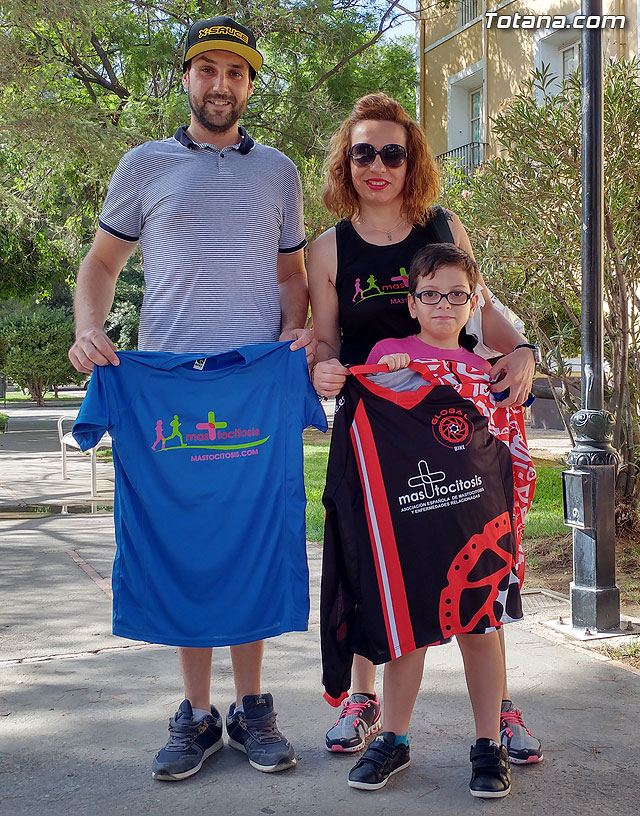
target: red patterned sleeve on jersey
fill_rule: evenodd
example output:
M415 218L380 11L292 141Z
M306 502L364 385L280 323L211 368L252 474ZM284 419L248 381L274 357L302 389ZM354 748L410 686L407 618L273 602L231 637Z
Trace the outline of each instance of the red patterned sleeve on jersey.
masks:
M524 532L526 515L533 501L536 481L536 472L526 442L524 423L524 414L521 407L510 409L509 426L509 445L512 458L514 489L514 530L517 550L516 555L516 569L519 581L522 587L525 571L525 557L522 543Z

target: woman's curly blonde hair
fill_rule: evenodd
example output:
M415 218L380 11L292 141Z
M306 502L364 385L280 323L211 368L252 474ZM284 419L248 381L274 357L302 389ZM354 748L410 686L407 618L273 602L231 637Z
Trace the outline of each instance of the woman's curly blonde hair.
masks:
M407 171L403 194L402 213L410 223L425 224L429 217L431 206L439 195L440 183L438 168L432 156L425 136L422 130L397 101L383 93L373 93L358 99L350 115L331 137L329 151L324 164L325 182L322 193L322 199L327 209L341 217L351 218L360 212L359 202L351 177L351 164L348 152L351 145L351 131L356 123L367 120L388 121L404 126L407 136Z

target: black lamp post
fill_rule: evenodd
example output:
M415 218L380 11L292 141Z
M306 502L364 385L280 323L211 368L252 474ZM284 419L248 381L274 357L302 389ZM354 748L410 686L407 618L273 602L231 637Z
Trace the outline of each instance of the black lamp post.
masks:
M565 522L573 528L573 580L570 587L572 625L595 633L620 628L620 597L615 582L614 486L618 457L611 444L614 417L605 409L603 370L603 160L602 32L600 28L585 28L582 33L582 268L582 408L570 418L577 443L567 458L572 470L563 472L563 491ZM602 16L602 0L582 0L582 14L586 16Z

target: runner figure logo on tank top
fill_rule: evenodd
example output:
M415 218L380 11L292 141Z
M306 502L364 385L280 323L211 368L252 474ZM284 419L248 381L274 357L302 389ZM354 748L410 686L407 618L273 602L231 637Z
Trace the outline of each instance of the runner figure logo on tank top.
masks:
M431 217L425 225L414 225L409 234L402 241L382 245L370 244L361 237L348 219L344 219L335 226L337 255L336 286L341 336L340 361L348 365L363 364L375 344L381 340L394 337L404 337L419 332L419 323L411 317L407 306L408 284L408 272L414 254L427 244L444 240L436 227L439 219ZM446 227L444 214L441 219Z
M354 286L354 294L351 302L357 305L370 298L382 296L391 296L401 294L400 299L394 299L389 302L394 303L406 303L406 296L408 292L408 282L409 278L405 266L399 268L399 274L390 278L390 282L379 285L376 277L372 273L366 280L367 287L362 289L361 278L356 278Z

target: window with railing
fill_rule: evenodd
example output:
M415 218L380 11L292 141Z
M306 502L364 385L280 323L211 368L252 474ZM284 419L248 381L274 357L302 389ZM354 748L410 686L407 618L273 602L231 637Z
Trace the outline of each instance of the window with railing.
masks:
M437 156L437 161L443 174L443 181L446 181L448 174L470 176L483 165L486 159L488 144L481 142L472 142L455 148Z
M462 26L478 17L480 6L479 0L458 0L457 10L458 12L458 25Z

